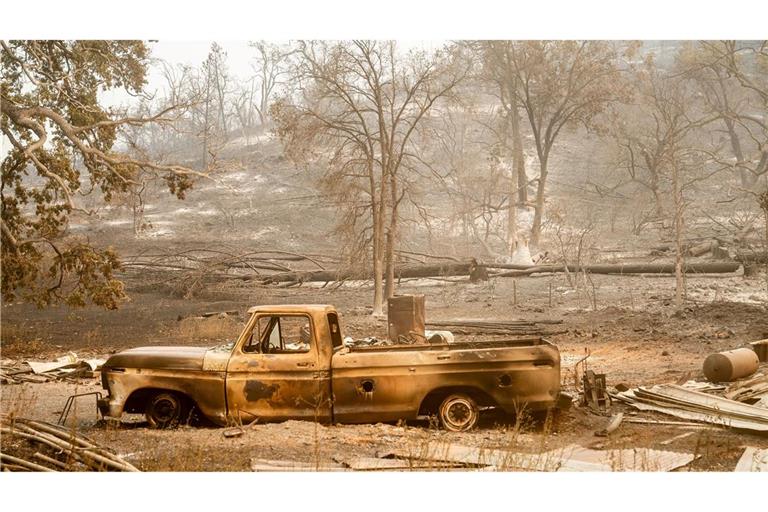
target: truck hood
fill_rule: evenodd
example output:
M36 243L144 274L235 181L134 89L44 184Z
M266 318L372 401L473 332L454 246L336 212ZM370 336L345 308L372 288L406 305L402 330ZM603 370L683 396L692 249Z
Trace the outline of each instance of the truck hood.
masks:
M202 370L205 355L209 348L203 347L176 347L153 346L149 347L141 347L125 350L112 355L103 366L104 369L113 368L169 369L174 370Z

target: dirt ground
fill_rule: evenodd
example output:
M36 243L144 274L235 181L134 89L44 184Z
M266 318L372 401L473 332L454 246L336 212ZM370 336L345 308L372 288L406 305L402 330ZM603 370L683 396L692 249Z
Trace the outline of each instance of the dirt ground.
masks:
M562 319L551 339L561 349L563 389L574 391L574 364L588 352L590 369L607 374L609 388L619 384L631 386L704 379L700 368L706 355L768 337L768 299L763 278L699 276L688 278L688 305L678 312L672 306L675 280L669 277L593 276L593 283L574 287L562 276L495 280L480 284L426 280L402 282L398 293L425 293L428 320L465 319ZM327 426L295 421L250 426L242 436L226 439L218 427L185 427L170 431L151 431L141 417L127 417L119 427L99 421L90 398L81 401L69 422L90 437L109 446L144 471L249 471L251 458L300 461L321 464L349 456L374 456L396 447L418 447L433 440L535 453L576 443L593 448L642 447L693 453L700 456L686 470L732 471L745 446L768 448L767 436L710 428L692 428L625 423L608 438L595 437L594 432L603 428L609 419L577 407L558 414L552 422L540 418L516 420L488 414L474 432L448 433L426 423ZM42 310L23 304L4 304L2 310L2 359L51 359L72 350L82 357L104 357L120 349L137 346L177 344L209 346L235 336L245 318L244 312L251 305L275 303L328 303L338 306L346 335L359 336L385 333L385 320L373 318L362 304L369 304L370 288L350 282L342 287L242 288L222 290L191 301L153 293L131 291L131 300L117 311L57 308ZM101 388L96 378L79 384L59 383L5 385L0 388L2 413L55 422L69 394L97 390ZM240 315L224 318L193 318L206 311L239 311ZM611 412L636 413L619 404ZM643 418L670 419L674 418L637 413Z

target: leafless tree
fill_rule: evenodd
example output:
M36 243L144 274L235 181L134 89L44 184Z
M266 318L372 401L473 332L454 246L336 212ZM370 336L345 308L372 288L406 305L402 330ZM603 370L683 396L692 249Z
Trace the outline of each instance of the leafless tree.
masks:
M296 50L297 62L294 79L302 96L290 103L284 101L275 104L271 111L288 152L295 160L306 161L307 157L323 156L329 166L323 183L348 209L344 221L347 226L360 226L358 240L371 248L374 277L374 314L382 313L383 299L394 294L395 251L398 241L399 208L408 191L402 187L403 176L419 165L418 150L412 143L415 131L439 99L448 95L465 74L442 65L443 53L431 56L423 52L402 53L394 42L355 41L351 42L300 42Z
M699 131L718 120L719 116L699 109L695 100L698 91L687 77L658 68L651 54L637 70L634 77L636 103L632 109L625 111L614 127L618 143L624 154L623 164L633 181L642 185L652 191L656 206L656 213L661 218L670 217L675 247L676 279L676 305L682 305L685 291L683 270L684 260L685 216L690 204L687 194L696 184L713 176L727 168L713 160L713 148L700 136Z
M525 41L506 44L492 51L493 61L501 69L496 80L502 80L507 84L501 97L508 109L515 109L518 105L524 112L533 135L539 166L539 171L534 209L535 213L531 230L531 246L539 247L544 212L549 163L553 148L564 127L581 125L589 129L596 129L596 119L610 103L626 98L627 88L618 66L619 55L614 44L600 41Z
M290 73L291 58L294 54L290 46L284 44L270 43L263 41L250 42L250 46L256 50L256 56L251 66L254 73L251 83L251 102L258 90L257 101L253 103L261 125L266 124L269 107L280 87L284 84Z
M725 131L731 152L730 158L719 157L722 163L732 160L731 166L739 178L741 188L749 190L754 188L760 179L768 176L768 123L760 111L765 112L768 107L768 81L760 69L768 69L768 43L762 42L756 46L743 42L727 41L689 43L681 52L678 65L683 73L694 80L698 86L708 111L719 116L719 122Z
M511 153L512 169L510 176L508 201L509 205L507 227L507 249L510 257L514 251L518 241L517 233L518 229L516 213L517 205L526 206L528 202L528 179L525 168L525 160L521 130L520 105L516 92L519 87L518 82L519 78L512 59L514 41L485 41L474 46L483 59L483 69L485 77L494 83L497 93L497 97L506 114L503 118L504 122L501 132L503 136L501 141L504 154ZM508 147L511 138L511 148Z

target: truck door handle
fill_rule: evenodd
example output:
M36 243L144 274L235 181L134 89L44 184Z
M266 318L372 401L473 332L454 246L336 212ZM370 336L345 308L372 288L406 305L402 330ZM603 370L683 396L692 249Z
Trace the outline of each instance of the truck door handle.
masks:
M438 355L437 358L439 360L445 360L450 359L451 356L449 355Z
M310 366L310 363L308 362L298 362L297 365L299 367L306 367Z

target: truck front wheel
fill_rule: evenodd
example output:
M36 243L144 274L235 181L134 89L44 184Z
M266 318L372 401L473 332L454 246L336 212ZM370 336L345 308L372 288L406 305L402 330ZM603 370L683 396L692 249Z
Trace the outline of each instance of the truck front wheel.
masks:
M177 427L181 421L183 421L189 409L187 402L181 395L170 392L161 392L151 396L147 403L145 411L145 415L150 427L160 429Z
M439 410L439 416L442 426L447 430L457 432L467 431L473 428L477 423L479 416L479 409L475 401L467 395L463 394L452 394L445 398L441 404Z

